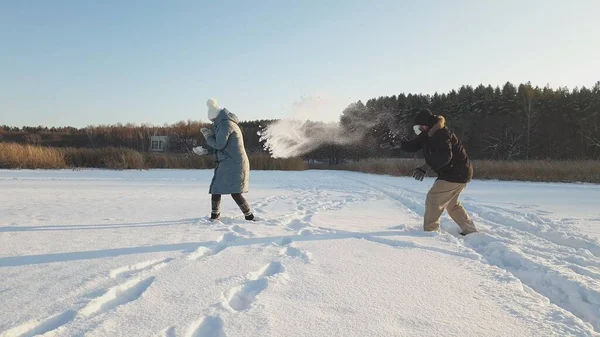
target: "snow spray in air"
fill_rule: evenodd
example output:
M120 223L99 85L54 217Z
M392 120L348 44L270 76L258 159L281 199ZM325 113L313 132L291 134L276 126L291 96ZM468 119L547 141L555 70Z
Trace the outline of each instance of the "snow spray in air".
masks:
M305 116L314 116L318 118L321 113L330 114L336 111L324 111L323 105L311 98L304 98L300 101L294 103L294 118L282 119L267 126L259 133L260 139L264 144L264 148L275 158L285 158L301 156L326 145L344 145L348 146L360 143L368 132L381 123L390 121L390 114L380 113L369 113L368 109L360 102L350 104L345 110L339 112L336 116L340 116L336 122L318 122L309 120ZM326 105L325 109L332 108Z

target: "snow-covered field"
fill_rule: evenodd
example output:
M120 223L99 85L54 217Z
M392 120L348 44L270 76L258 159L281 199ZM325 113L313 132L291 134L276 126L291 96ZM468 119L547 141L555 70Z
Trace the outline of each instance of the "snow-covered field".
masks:
M422 233L421 224L425 194L433 182L346 172L317 171L297 172L251 172L251 191L247 196L261 222L244 222L232 199L224 197L221 224L207 221L210 205L207 190L213 172L164 170L140 171L59 171L0 171L0 336L254 336L600 336L600 186L584 184L543 184L474 181L463 194L464 204L482 231L464 238L457 235L459 229L445 216L441 233Z

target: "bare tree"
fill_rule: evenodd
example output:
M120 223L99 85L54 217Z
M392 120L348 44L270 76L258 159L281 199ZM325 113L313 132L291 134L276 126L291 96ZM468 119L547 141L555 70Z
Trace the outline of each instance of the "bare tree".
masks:
M600 114L598 112L594 112L589 118L583 121L588 123L586 128L583 124L582 127L582 134L584 138L585 145L592 148L594 152L594 156L597 156L600 150L600 123L598 123L598 118Z
M89 126L85 128L85 131L89 141L92 147L96 147L96 142L97 132L96 128L92 126Z
M515 132L508 128L504 128L503 130L495 134L491 134L482 140L486 145L483 150L492 154L492 158L509 160L516 159L522 152L520 143L523 137L524 133L520 132Z
M39 145L41 140L41 136L40 135L36 133L31 133L33 134L27 134L25 137L27 143L33 145Z
M524 125L525 143L526 141L525 150L525 157L527 160L530 159L530 155L532 147L532 140L538 118L538 111L534 107L535 89L529 84L525 85L522 85L522 99L524 118Z

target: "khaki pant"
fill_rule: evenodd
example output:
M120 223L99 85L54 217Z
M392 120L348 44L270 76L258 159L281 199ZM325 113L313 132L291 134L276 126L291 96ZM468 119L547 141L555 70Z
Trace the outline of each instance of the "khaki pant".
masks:
M426 207L424 219L424 231L435 231L439 229L440 225L440 218L445 208L451 218L456 222L464 234L469 234L478 230L464 208L458 200L461 192L465 189L467 184L461 183L454 183L442 180L437 180L432 187L427 195L426 203Z

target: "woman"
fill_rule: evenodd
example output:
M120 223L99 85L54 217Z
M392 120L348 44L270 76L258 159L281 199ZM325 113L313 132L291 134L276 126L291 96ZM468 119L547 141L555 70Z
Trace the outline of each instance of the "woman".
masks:
M211 148L216 157L217 166L215 170L214 175L209 191L212 196L212 203L211 220L218 220L220 217L220 209L221 195L226 194L230 194L233 198L243 213L246 220L253 221L254 217L248 203L242 195L242 193L247 193L249 188L249 161L245 150L242 132L238 126L239 120L234 114L225 109L219 108L216 100L211 98L207 101L208 111L208 117L213 123L213 130L204 128L201 131L205 138L207 146Z

